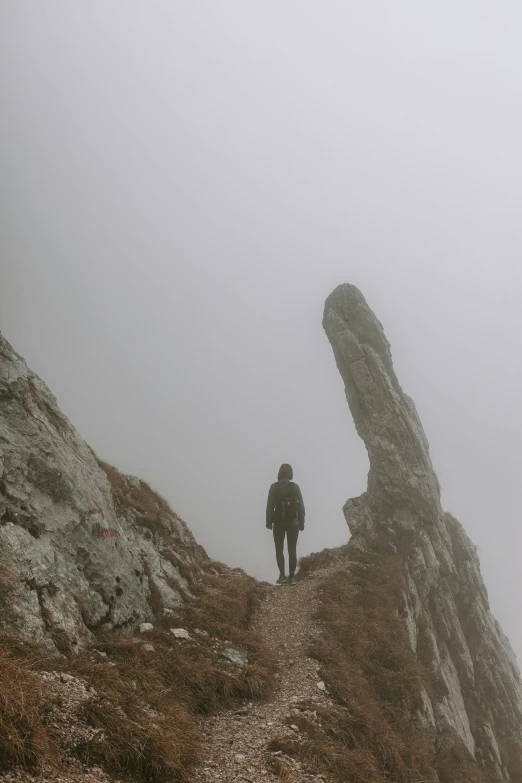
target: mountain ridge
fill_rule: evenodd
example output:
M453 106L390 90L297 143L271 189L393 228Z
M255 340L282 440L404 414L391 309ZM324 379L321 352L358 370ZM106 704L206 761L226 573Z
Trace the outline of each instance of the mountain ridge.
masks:
M458 521L441 507L439 482L430 458L428 442L414 404L399 385L383 328L357 287L343 284L327 298L323 320L357 430L367 449L370 465L367 491L345 503L343 510L351 535L348 545L301 558L297 588L274 588L212 561L168 503L145 482L101 461L61 412L52 393L0 334L0 771L25 767L24 783L60 779L67 782L154 781L236 780L329 783L420 783L522 783L522 683L515 655L490 609L476 549ZM72 736L60 726L60 704L71 701ZM12 677L20 679L20 704L10 699ZM44 779L32 776L35 769L46 769Z

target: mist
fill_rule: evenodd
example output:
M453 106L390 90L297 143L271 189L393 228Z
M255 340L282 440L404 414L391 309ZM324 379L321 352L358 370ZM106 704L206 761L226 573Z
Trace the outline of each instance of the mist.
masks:
M306 503L307 520L297 548L302 555L348 541L342 503L365 490L369 459L353 425L331 350L321 326L324 298L341 282L357 284L384 326L401 386L415 401L443 489L443 506L460 519L479 551L493 610L521 658L522 638L518 599L522 587L520 505L522 367L520 356L522 128L522 9L513 2L350 2L294 0L172 2L21 0L0 5L1 330L58 397L59 405L101 458L152 483L170 502L211 556L271 582L277 574L271 536L264 523L266 495L281 462L291 462Z

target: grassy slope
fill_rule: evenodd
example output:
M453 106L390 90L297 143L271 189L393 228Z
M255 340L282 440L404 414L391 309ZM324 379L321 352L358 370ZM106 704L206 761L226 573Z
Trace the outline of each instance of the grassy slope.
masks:
M52 659L36 648L7 639L0 640L0 772L17 766L35 770L44 762L63 767L63 752L49 720L48 697L36 673L41 670L66 672L80 678L96 691L85 705L81 719L88 725L101 729L96 738L74 748L75 755L89 765L96 764L109 773L137 781L185 781L199 755L200 739L197 724L198 716L212 714L240 700L260 697L267 692L273 681L274 663L265 643L251 629L251 622L263 588L255 579L208 561L214 573L185 574L190 580L191 597L175 616L159 613L152 632L139 636L113 632L96 631L94 649L77 656ZM165 500L143 482L132 487L116 469L101 463L112 484L114 501L119 514L131 507L141 523L163 536L162 516L176 516ZM219 646L225 643L239 647L248 653L249 666L244 670L219 657ZM0 566L0 600L8 598L11 587L7 563ZM191 633L191 641L177 640L169 631L169 627L184 627ZM154 651L144 649L144 643L152 644Z
M139 781L187 780L191 768L198 756L200 740L197 724L198 716L211 714L242 699L261 697L272 684L273 661L262 641L249 628L261 588L255 580L237 573L233 577L208 577L198 586L196 597L174 624L188 629L193 640L177 640L167 629L172 622L162 621L145 637L111 632L97 634L96 649L100 652L89 651L79 656L58 661L48 658L36 649L4 640L0 644L0 770L5 771L17 765L35 770L43 761L61 765L60 752L52 727L47 725L47 698L35 673L39 670L55 670L72 674L94 688L95 694L85 705L82 718L88 725L103 729L97 738L75 748L75 754L89 765L96 764L109 773ZM216 653L221 640L248 651L250 666L245 670L229 664ZM154 651L146 651L144 643L152 644ZM210 634L195 633L195 627Z
M97 692L85 705L82 720L101 730L97 738L75 748L75 753L88 764L97 764L110 773L137 781L187 781L200 749L197 717L215 712L240 700L264 696L272 685L274 663L265 641L250 630L262 586L239 571L232 574L214 563L221 576L206 575L190 582L193 597L175 618L163 615L147 638L112 632L97 633L95 646L106 658L92 651L55 663L36 649L4 640L0 642L0 771L18 765L35 769L43 760L61 766L61 750L47 722L46 698L35 672L40 669L57 669L80 677ZM441 783L494 783L493 777L477 767L455 735L438 739L435 749L416 719L423 688L436 700L436 686L426 664L412 652L399 610L403 588L403 566L400 556L361 555L347 546L301 559L301 578L317 578L321 604L316 618L324 631L314 642L310 653L321 663L321 674L333 699L332 708L318 710L318 721L294 718L307 742L274 739L272 749L281 750L345 783L429 783L435 769ZM130 492L128 484L113 467L103 465L110 479L118 512L124 513L126 506L138 510L141 521L155 533L162 533L161 514L173 514L166 502L143 483ZM226 663L217 655L220 643L234 644L248 652L250 666L243 670ZM7 565L0 569L0 598L7 598L11 587ZM193 641L177 641L168 631L172 625L189 629ZM326 577L314 576L314 571L335 561L338 567ZM151 643L155 651L146 651L143 642Z
M416 713L421 703L421 690L431 690L430 675L411 650L404 623L399 616L400 596L403 589L403 568L400 556L361 555L347 546L301 559L301 573L304 579L322 566L338 560L338 569L319 582L320 602L317 618L324 632L313 643L311 654L321 663L321 674L333 699L333 706L326 710L317 710L318 722L302 717L296 720L307 741L303 743L274 740L272 750L281 750L329 774L333 780L354 783L422 783L432 781L435 769L441 783L494 783L493 777L483 772L471 758L456 735L439 739L435 748L418 722Z

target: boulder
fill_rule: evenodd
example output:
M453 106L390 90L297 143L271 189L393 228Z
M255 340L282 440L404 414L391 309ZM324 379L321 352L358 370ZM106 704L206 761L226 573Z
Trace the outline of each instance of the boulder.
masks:
M181 628L172 628L171 627L170 632L175 638L180 639L190 640L190 636L189 632L185 629Z
M219 656L233 664L241 668L246 668L248 665L248 657L246 652L240 650L234 647L227 647L219 650Z

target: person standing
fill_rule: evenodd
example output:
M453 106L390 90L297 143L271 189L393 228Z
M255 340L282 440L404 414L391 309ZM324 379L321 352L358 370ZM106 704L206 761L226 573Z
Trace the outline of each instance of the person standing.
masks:
M299 532L304 530L305 520L305 509L301 491L298 485L293 480L293 468L288 464L282 464L279 470L277 482L272 484L269 491L266 512L266 528L272 529L275 546L277 565L279 569L279 577L275 583L279 585L287 584L295 586L295 573L297 562L296 548ZM284 544L286 536L289 562L289 575L287 580L285 574L285 567Z

